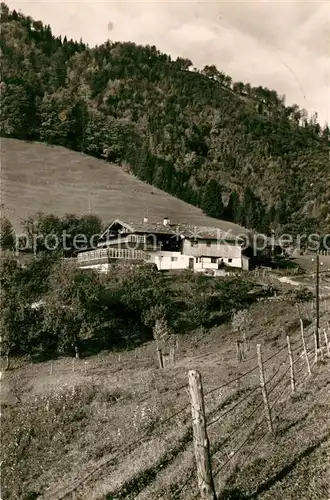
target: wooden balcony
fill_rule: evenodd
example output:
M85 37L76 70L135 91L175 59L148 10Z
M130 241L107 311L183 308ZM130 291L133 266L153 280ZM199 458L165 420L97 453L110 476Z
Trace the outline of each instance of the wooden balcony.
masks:
M78 254L77 259L79 264L94 263L106 263L113 259L139 260L150 260L147 253L143 251L139 250L122 249L112 248L105 248L103 249L98 249L86 252L82 252Z

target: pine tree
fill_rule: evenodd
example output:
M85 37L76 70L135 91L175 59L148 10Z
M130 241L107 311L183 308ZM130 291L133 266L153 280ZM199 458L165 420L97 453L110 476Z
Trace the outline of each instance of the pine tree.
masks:
M230 195L228 202L228 203L224 212L225 218L230 221L236 222L240 222L241 214L241 204L239 196L236 191L233 191Z
M3 216L4 217L0 217L0 245L2 249L13 249L15 244L15 235L12 224L8 218Z
M220 186L216 180L212 179L206 184L202 199L201 207L206 214L211 217L217 218L221 218L224 213L224 207L222 199L222 191Z
M245 190L244 194L242 211L241 224L248 228L257 228L259 223L259 219L258 215L256 199L252 189L248 186Z
M277 218L278 216L278 221L281 225L286 223L287 219L287 202L282 196L278 209Z

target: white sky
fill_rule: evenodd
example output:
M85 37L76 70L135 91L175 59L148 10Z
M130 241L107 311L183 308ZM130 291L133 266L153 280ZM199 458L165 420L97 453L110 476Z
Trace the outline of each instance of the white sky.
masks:
M106 39L135 42L141 44L156 45L158 49L175 56L189 57L197 68L201 68L207 64L215 64L218 68L231 76L234 80L248 82L255 86L262 85L287 96L287 104L296 103L310 112L317 111L320 123L330 122L330 0L272 0L212 1L208 0L192 1L151 0L147 1L131 0L98 1L94 0L57 1L45 0L8 0L7 5L50 25L54 34L82 40L91 46L103 43Z

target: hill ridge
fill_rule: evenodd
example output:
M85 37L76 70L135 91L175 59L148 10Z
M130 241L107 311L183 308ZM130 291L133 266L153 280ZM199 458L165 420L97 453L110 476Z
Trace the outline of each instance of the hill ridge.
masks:
M131 42L113 42L109 40L99 46L91 48L84 43L53 36L51 28L2 4L2 102L0 118L0 134L6 137L35 140L67 147L129 168L137 177L203 210L209 216L228 220L262 232L327 232L329 224L330 175L329 162L330 131L328 126L321 127L315 114L309 117L307 111L295 105L286 105L284 96L264 87L252 87L249 83L235 82L212 64L200 70L189 71L193 64L190 60L178 57L175 61L154 46L141 46Z

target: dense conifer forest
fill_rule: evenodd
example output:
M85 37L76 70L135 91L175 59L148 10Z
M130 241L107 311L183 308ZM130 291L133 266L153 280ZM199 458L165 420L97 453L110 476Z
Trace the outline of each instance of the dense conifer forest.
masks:
M2 63L0 131L2 136L59 145L120 164L142 180L203 209L208 216L230 220L264 232L284 230L293 234L302 231L326 231L329 226L330 173L329 162L330 131L328 125L319 125L316 114L311 116L296 105L288 105L276 91L261 87L252 87L249 83L235 82L212 64L198 71L191 61L183 58L172 59L154 46L139 46L132 42L123 43L106 41L103 45L91 48L84 43L53 36L51 28L2 4L2 20L1 53Z

